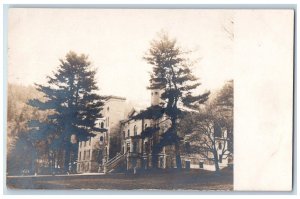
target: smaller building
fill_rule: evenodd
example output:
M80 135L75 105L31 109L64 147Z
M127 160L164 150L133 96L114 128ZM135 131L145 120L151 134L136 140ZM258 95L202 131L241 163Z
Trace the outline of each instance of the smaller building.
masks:
M150 166L148 162L149 157L151 149L150 140L148 139L142 139L141 136L141 132L145 130L146 128L151 126L151 120L139 120L131 119L131 117L138 113L138 111L134 109L128 114L128 119L121 121L122 141L122 148L121 152L122 154L126 154L127 158L126 160L127 164L127 169L132 169L136 167L138 168Z
M229 142L229 140L227 136L227 132L225 129L219 128L218 127L217 133L215 128L212 128L215 130L211 133L215 133L215 136L211 135L212 136L214 140L215 146L214 145L213 147L211 142L206 142L206 144L203 144L204 142L203 140L209 140L209 138L206 138L202 137L202 146L201 145L198 139L197 142L189 137L194 135L192 134L197 134L197 132L191 134L185 137L185 151L188 147L188 152L190 148L198 148L203 147L202 148L201 152L192 153L186 152L184 156L184 160L185 164L188 164L190 168L197 168L201 169L214 171L216 170L215 163L215 159L217 160L219 168L220 169L224 168L229 166L229 164L232 164L232 157L230 152L228 148ZM213 149L214 147L216 150L216 154L217 158L216 158L211 150Z
M166 119L165 116L159 119L154 120L152 119L133 119L140 111L133 109L128 116L128 119L121 121L122 139L122 149L121 153L126 155L126 159L127 171L135 168L139 169L160 168L172 168L176 167L176 160L174 150L174 146L165 146L157 153L154 148L156 144L157 145L161 138L161 135L169 128L170 124L170 120ZM141 132L146 132L148 128L153 129L157 128L156 132L150 136L143 136ZM159 101L152 100L152 102L158 103ZM154 91L152 96L157 95ZM152 165L154 161L157 165ZM156 161L152 160L156 159Z

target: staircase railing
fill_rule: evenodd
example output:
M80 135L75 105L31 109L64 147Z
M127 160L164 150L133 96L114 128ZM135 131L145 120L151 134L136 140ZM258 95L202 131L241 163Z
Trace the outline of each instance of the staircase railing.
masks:
M106 173L110 172L121 164L125 162L126 156L126 154L119 154L117 155L113 158L109 160L109 161L104 164L104 173Z

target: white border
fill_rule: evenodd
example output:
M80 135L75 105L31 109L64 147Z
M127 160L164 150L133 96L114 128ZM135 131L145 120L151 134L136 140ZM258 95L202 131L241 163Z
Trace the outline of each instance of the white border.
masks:
M73 0L70 1L66 0L46 0L42 1L34 0L3 0L2 5L0 9L1 13L1 20L3 24L3 4L23 4L21 5L29 4L46 4L52 7L54 3L55 4L67 4L71 5L78 4L107 4L111 5L116 4L120 4L124 5L135 4L145 5L148 4L161 4L170 5L175 4L179 5L194 4L205 4L210 7L216 6L218 8L222 6L233 6L231 4L238 4L234 6L241 7L246 6L251 3L250 7L273 6L268 3L277 4L293 4L297 5L298 3L296 0L276 1L271 2L266 0L260 1L256 0L252 1L248 1L228 0L225 5L223 1L218 1L214 0L208 1L186 0L175 0L171 1L165 0L146 0L142 2L137 0L133 1L109 0L98 1L94 0L85 0L87 1ZM215 195L205 195L205 197L210 198L232 198L239 197L272 198L296 198L296 195L282 195L282 193L278 195L268 195L257 193L253 195L244 195L247 194L254 194L249 192L237 193L234 195L223 195L225 193L221 193L222 195L216 195L219 193L211 192ZM3 81L1 81L1 94L1 98L0 100L2 113L0 117L1 125L3 127L3 123L4 109L3 104L5 95L3 95ZM42 196L36 195L4 195L4 198L39 198ZM132 198L136 197L151 198L158 196L147 195L139 196L124 195L126 196L115 196L118 197ZM89 195L88 198L92 198L107 197L111 198L113 195ZM4 161L3 152L0 161L0 170L3 171L3 165ZM77 198L88 197L81 195L69 196L70 197ZM4 43L3 38L3 31L1 31L1 43L3 47ZM43 198L53 198L53 195L44 195ZM3 64L3 48L1 48L1 59ZM187 197L204 197L202 194L201 196L195 195L190 195ZM173 195L168 197L176 198L181 197L180 195ZM1 66L0 72L3 78L4 70ZM0 180L0 184L3 194L3 181ZM3 142L0 142L0 147L4 148ZM0 178L4 179L3 178L4 173L2 171ZM297 90L295 94L299 93L298 92L298 83L296 80L297 86ZM64 195L59 196L54 196L60 198L64 197ZM0 138L3 141L3 132ZM297 28L299 24L299 20L297 20ZM131 192L126 192L122 194L128 194ZM139 193L142 194L152 194L150 193ZM299 185L297 183L297 188L295 187L298 190ZM299 110L297 106L297 114ZM299 141L299 137L297 137L297 141ZM298 77L298 70L296 70L297 74ZM295 128L298 125L295 124ZM297 154L297 160L299 155ZM175 192L174 194L179 194ZM164 198L167 196L163 196ZM297 53L298 56L298 50ZM298 124L298 118L297 121Z

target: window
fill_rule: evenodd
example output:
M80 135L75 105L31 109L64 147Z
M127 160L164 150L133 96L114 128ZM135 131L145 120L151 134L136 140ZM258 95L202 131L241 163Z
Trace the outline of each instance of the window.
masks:
M86 151L84 151L83 158L84 161L86 158Z
M103 136L101 136L100 139L101 142L103 142Z
M109 112L109 107L107 107L107 112Z
M222 148L222 143L220 141L218 144L218 149L221 150Z
M159 157L159 166L160 168L164 168L164 158L163 157Z
M222 155L220 153L219 158L219 163L222 163Z
M128 137L130 137L130 129L128 129L127 136Z
M204 163L202 162L201 163L200 161L199 166L202 170L204 167Z
M191 152L190 147L190 142L185 142L185 148L187 153L190 153Z
M134 129L134 136L138 135L137 134L137 126L135 124Z
M103 128L104 128L104 122L101 122L101 123L100 127Z
M79 154L79 160L81 160L81 151Z
M88 160L90 157L90 150L87 150L86 152L87 156L86 154Z
M146 123L144 129L146 129L147 128L147 124Z
M128 142L126 145L126 151L127 153L130 152L130 144Z
M91 138L89 138L89 146L91 146Z
M222 133L221 127L218 125L214 125L214 137L221 137Z
M137 152L137 143L135 142L133 142L133 152Z
M145 153L150 153L149 149L149 145L148 142L146 142L144 143L145 149Z
M155 95L158 95L158 92L155 92Z

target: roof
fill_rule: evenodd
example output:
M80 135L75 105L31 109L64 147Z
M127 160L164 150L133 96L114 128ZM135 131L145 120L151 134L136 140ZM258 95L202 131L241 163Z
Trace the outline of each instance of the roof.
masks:
M105 96L106 99L105 100L116 99L123 100L127 100L125 99L127 98L118 96L110 95L109 96Z
M126 119L120 121L121 123L122 124L123 124L132 120L133 120L132 116L136 114L134 113L138 113L141 111L136 109L137 108L132 108L130 112L128 114Z

